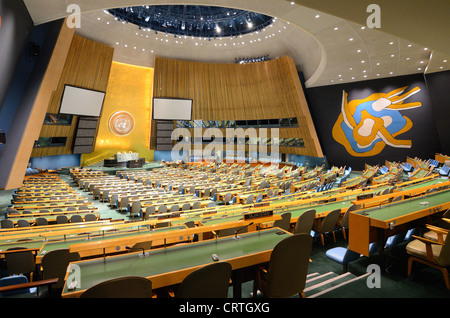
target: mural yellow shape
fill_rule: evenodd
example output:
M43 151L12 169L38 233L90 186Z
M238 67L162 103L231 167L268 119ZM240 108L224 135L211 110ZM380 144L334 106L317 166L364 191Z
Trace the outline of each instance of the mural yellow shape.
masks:
M416 87L408 92L404 93L407 87L403 87L394 90L388 93L375 93L364 99L348 101L348 95L344 90L342 99L341 112L333 128L332 133L334 139L345 147L348 153L356 157L365 157L377 155L383 150L386 145L397 148L409 148L413 145L411 140L402 140L396 139L396 137L410 130L414 124L408 117L401 115L400 110L410 109L422 106L420 102L403 103L406 99L419 92L420 88Z

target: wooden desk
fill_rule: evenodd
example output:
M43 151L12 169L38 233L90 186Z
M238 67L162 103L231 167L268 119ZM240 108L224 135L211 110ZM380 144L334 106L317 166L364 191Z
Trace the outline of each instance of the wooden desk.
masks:
M389 236L405 231L417 225L415 221L429 222L429 218L436 214L440 214L450 207L450 190L445 190L418 197L407 199L378 207L356 211L349 214L349 249L358 253L369 256L369 244L373 242L378 242L379 249L384 248L384 243ZM428 204L423 204L428 201Z
M186 276L195 270L213 262L211 258L212 254L218 255L220 261L231 263L235 275L233 296L240 298L240 288L236 273L240 269L260 264L269 261L271 252L276 245L290 234L277 228L267 230L242 234L238 240L231 237L226 237L215 240L203 241L180 246L180 245L159 249L151 250L149 256L142 258L142 252L132 253L93 260L74 262L70 264L65 278L66 282L63 290L62 297L77 297L90 287L104 281L128 275L145 277L150 280L154 289L181 283ZM78 287L73 291L68 291L68 284L72 281L73 277L77 278Z

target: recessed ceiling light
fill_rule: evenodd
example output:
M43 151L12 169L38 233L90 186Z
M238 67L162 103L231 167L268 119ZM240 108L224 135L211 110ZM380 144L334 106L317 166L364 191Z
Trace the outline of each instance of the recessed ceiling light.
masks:
M319 18L320 16L321 15L316 15L315 18Z
M339 73L338 77L342 77L341 73L340 75Z
M349 41L353 41L353 38L349 38Z
M362 25L361 30L365 30L365 28L367 27L363 26Z
M429 49L428 48L424 48L425 51Z
M425 63L423 62L425 61L420 61L421 64Z
M392 41L388 44L393 45L395 43Z
M361 63L365 63L364 59L363 61L362 59Z
M355 78L356 77L352 77L353 81Z
M291 1L291 5L294 5L296 3L293 1Z
M447 60L443 60L444 63L447 63Z
M367 75L364 75L364 78L367 78Z
M392 59L394 57L396 56L393 54L391 54Z
M380 76L380 74L376 74L376 76Z
M421 69L423 68L418 68L419 71L423 70Z
M349 70L351 71L352 69L350 66Z
M378 66L381 64L379 62L375 64Z
M340 28L337 27L335 27L334 30L336 31Z
M394 72L390 72L390 75L394 74L392 73Z
M411 43L410 45L409 43L408 47L412 47Z
M410 60L409 56L408 58L407 56L406 60Z
M443 69L443 66L441 66L440 69Z
M360 53L362 51L359 49L358 48L357 53Z

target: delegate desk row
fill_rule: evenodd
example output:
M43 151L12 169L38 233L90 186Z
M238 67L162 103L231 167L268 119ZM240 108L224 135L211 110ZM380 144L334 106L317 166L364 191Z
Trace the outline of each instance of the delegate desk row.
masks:
M227 223L239 221L244 213L257 208L251 206L241 206L223 206L207 209L202 209L198 211L191 211L188 213L181 213L175 214L171 213L160 215L153 215L149 216L149 222L154 224L166 222L169 218L172 225L178 225L188 221L192 221L199 225L219 223ZM330 212L339 208L343 214L349 206L358 202L354 202L355 195L359 192L355 191L354 195L348 197L344 200L332 200L328 198L329 203L319 204L328 200L323 200L323 196L318 196L309 200L280 200L271 202L270 205L259 208L261 210L273 210L275 214L281 214L287 212L291 212L291 223L295 223L299 216L307 210L312 209L316 209L316 218L322 218ZM386 204L390 200L384 200Z
M439 218L446 210L450 208L450 192L448 182L441 187L437 187L436 190L426 192L420 195L405 195L400 201L372 201L372 207L364 208L349 214L349 249L364 255L369 256L369 243L377 242L379 249L382 249L387 238L400 233L404 233L408 230L413 228L422 227L426 224L432 224L436 218Z

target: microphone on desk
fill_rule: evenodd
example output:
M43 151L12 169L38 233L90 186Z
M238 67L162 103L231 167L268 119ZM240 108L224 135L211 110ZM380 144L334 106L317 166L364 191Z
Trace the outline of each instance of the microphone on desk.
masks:
M142 249L142 256L146 256L145 249L141 247L136 247ZM125 245L125 249L129 250L133 249L131 247L127 245L126 247Z
M240 231L253 224L253 222L252 222L247 225L243 226L239 228L235 231L235 235L234 239L237 239L241 238L237 236L237 233Z

